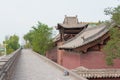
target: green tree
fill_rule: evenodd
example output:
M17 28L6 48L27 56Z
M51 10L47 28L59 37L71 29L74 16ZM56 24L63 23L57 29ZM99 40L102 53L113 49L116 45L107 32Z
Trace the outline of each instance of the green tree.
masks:
M26 43L25 46L25 48L31 48L32 42L33 37L34 39L34 34L33 36L34 32L35 31L31 30L26 34L23 36L25 37L23 37Z
M120 44L120 32L119 28L116 27L120 26L120 5L116 6L118 7L112 8L107 8L104 10L105 14L110 16L111 17L111 21L108 21L107 25L110 26L111 26L111 23L113 27L114 27L116 28L111 28L109 32L110 36L110 39L107 44L104 48L106 55L107 55L106 60L107 64L109 65L113 65L113 59L120 58L120 46L119 48ZM114 22L115 25L113 25ZM111 22L112 20L112 24Z
M6 46L6 48L7 52L6 50L7 54L9 54L16 50L20 47L19 42L19 37L16 35L12 35L14 36L10 36L7 40L3 41L3 44L7 45Z
M115 28L111 28L109 32L110 36L110 39L107 44L104 48L104 50L107 56L106 57L106 61L108 65L113 65L113 59L120 58L120 32L118 28L117 27Z
M27 33L24 37L24 38L26 41L30 41L28 42L30 43L32 48L33 48L33 50L43 55L45 55L45 52L51 48L52 46L52 28L51 28L46 25L39 22L38 23L37 25L32 27L33 30L30 30L29 33Z
M113 22L114 20L115 24L120 25L120 5L114 8L106 8L104 11L106 15L110 15Z

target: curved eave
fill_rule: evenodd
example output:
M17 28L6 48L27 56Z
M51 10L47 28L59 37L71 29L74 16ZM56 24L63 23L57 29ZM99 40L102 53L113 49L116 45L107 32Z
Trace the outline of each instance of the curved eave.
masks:
M76 38L78 39L74 38L76 39L71 39L73 40L65 44L62 44L64 45L57 47L60 49L73 49L81 47L89 43L98 39L109 31L108 30L105 25L101 30L98 30L100 31L95 34L89 37L84 39L85 40L80 43L80 41L83 39L79 38L82 36L80 35ZM78 40L78 44L76 46L76 44ZM66 46L66 44L67 44L67 45Z
M87 25L89 24L77 24L73 25L61 24L57 24L59 25L55 28L58 29L62 29L60 28L69 29L79 29L85 27L89 26Z

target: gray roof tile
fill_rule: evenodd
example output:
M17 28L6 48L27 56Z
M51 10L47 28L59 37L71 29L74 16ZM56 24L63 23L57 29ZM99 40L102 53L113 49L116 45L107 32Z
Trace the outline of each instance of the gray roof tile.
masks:
M98 26L97 26L93 28L88 28L85 30L83 30L85 31L81 33L80 31L81 34L75 35L78 37L73 37L72 39L67 41L66 43L65 41L63 45L58 47L59 48L73 49L81 46L93 41L97 39L106 33L108 30L105 25L100 25ZM83 40L83 38L84 38L84 39Z

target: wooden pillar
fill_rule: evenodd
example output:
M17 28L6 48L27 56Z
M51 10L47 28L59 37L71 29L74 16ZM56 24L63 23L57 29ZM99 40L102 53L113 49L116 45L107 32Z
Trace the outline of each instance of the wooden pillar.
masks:
M62 41L62 31L61 30L59 31L60 37L60 41Z
M64 41L64 28L62 31L62 41Z
M60 40L63 41L64 41L64 29L60 29L60 33L59 31L60 35Z

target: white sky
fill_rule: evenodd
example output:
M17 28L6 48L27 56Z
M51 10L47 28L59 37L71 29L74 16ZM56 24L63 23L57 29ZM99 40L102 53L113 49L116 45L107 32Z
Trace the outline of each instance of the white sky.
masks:
M37 24L37 21L39 21L48 25L49 26L56 26L58 22L59 23L62 23L65 15L72 16L78 15L79 21L95 22L96 21L109 19L109 17L104 15L104 9L108 7L114 7L120 4L120 1L118 0L0 0L0 42L1 44L4 39L6 35L9 35L16 34L21 37L20 38L30 30L32 26ZM20 39L21 41L23 40L21 39Z

